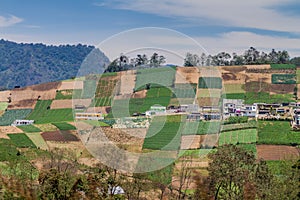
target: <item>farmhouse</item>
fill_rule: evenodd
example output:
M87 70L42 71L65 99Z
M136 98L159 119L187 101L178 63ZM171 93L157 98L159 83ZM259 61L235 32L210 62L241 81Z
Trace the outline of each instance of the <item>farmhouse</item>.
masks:
M13 126L19 126L26 125L30 125L34 123L34 120L16 120L10 125Z
M197 112L193 113L187 115L187 120L193 121L197 121L201 120L201 113Z
M78 120L99 120L104 119L104 118L103 114L99 112L100 113L96 113L90 112L88 113L75 113L75 119Z
M244 106L244 100L242 99L223 99L223 117L226 118L230 117L231 116L241 116L242 114L241 112Z
M180 105L179 110L182 112L191 112L189 113L194 112L198 112L199 110L199 105L197 104L187 104L185 105Z
M253 105L243 105L241 111L241 115L243 116L252 117L256 117L257 113L257 105L255 104Z

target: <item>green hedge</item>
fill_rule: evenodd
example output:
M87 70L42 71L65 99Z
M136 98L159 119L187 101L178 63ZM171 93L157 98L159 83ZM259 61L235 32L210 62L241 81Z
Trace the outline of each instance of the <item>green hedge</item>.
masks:
M296 66L293 64L271 64L271 69L296 69Z

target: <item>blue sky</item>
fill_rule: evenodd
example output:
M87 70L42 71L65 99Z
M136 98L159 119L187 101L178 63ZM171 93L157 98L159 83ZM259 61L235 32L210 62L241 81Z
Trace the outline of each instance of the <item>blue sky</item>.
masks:
M249 2L232 0L223 1L219 0L149 0L59 0L0 0L0 38L20 42L55 44L74 44L81 43L95 45L115 34L135 28L150 27L157 27L171 29L186 34L201 44L207 52L214 54L222 51L242 53L248 47L253 46L260 50L269 51L273 48L280 50L285 49L289 51L291 56L300 56L300 2L296 0L253 0ZM155 41L162 43L177 42L176 36L167 39L164 34L160 39L158 34ZM114 53L104 52L112 56L119 54L120 45L113 44L117 46L107 51L115 51ZM177 48L182 48L178 43Z

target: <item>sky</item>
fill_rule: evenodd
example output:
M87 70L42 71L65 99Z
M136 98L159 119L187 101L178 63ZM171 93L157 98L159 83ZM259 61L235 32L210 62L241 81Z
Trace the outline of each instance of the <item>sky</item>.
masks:
M253 0L249 1L221 0L88 0L0 0L0 38L16 42L41 43L56 45L63 44L75 44L79 43L98 46L111 60L121 53L151 52L151 50L160 49L164 52L182 58L187 51L199 54L203 52L213 54L224 51L231 53L235 52L240 54L252 46L261 51L270 52L272 48L279 50L287 50L291 57L300 56L300 0ZM178 62L173 59L168 62Z

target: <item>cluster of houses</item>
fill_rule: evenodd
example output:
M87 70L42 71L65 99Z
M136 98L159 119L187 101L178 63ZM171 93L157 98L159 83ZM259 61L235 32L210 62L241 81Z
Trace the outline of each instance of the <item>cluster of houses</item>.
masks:
M291 125L293 129L300 129L300 102L296 103L293 102L289 103L280 103L282 104L275 103L271 104L263 103L245 104L243 99L223 99L221 106L200 106L196 104L190 104L175 106L171 106L167 107L159 105L155 105L151 106L149 110L144 113L140 115L134 115L134 117L142 116L145 117L150 117L154 115L163 115L178 114L182 113L187 115L187 120L193 121L206 120L225 120L230 117L235 116L244 116L252 118L261 119L283 119L291 121ZM104 119L104 115L100 112L85 112L86 108L80 105L75 105L75 120L100 120ZM10 125L17 126L33 124L35 122L32 120L16 120ZM128 126L128 120L122 121L127 123L122 123L120 124ZM149 126L149 124L140 124L137 126ZM131 121L129 124L133 126Z

